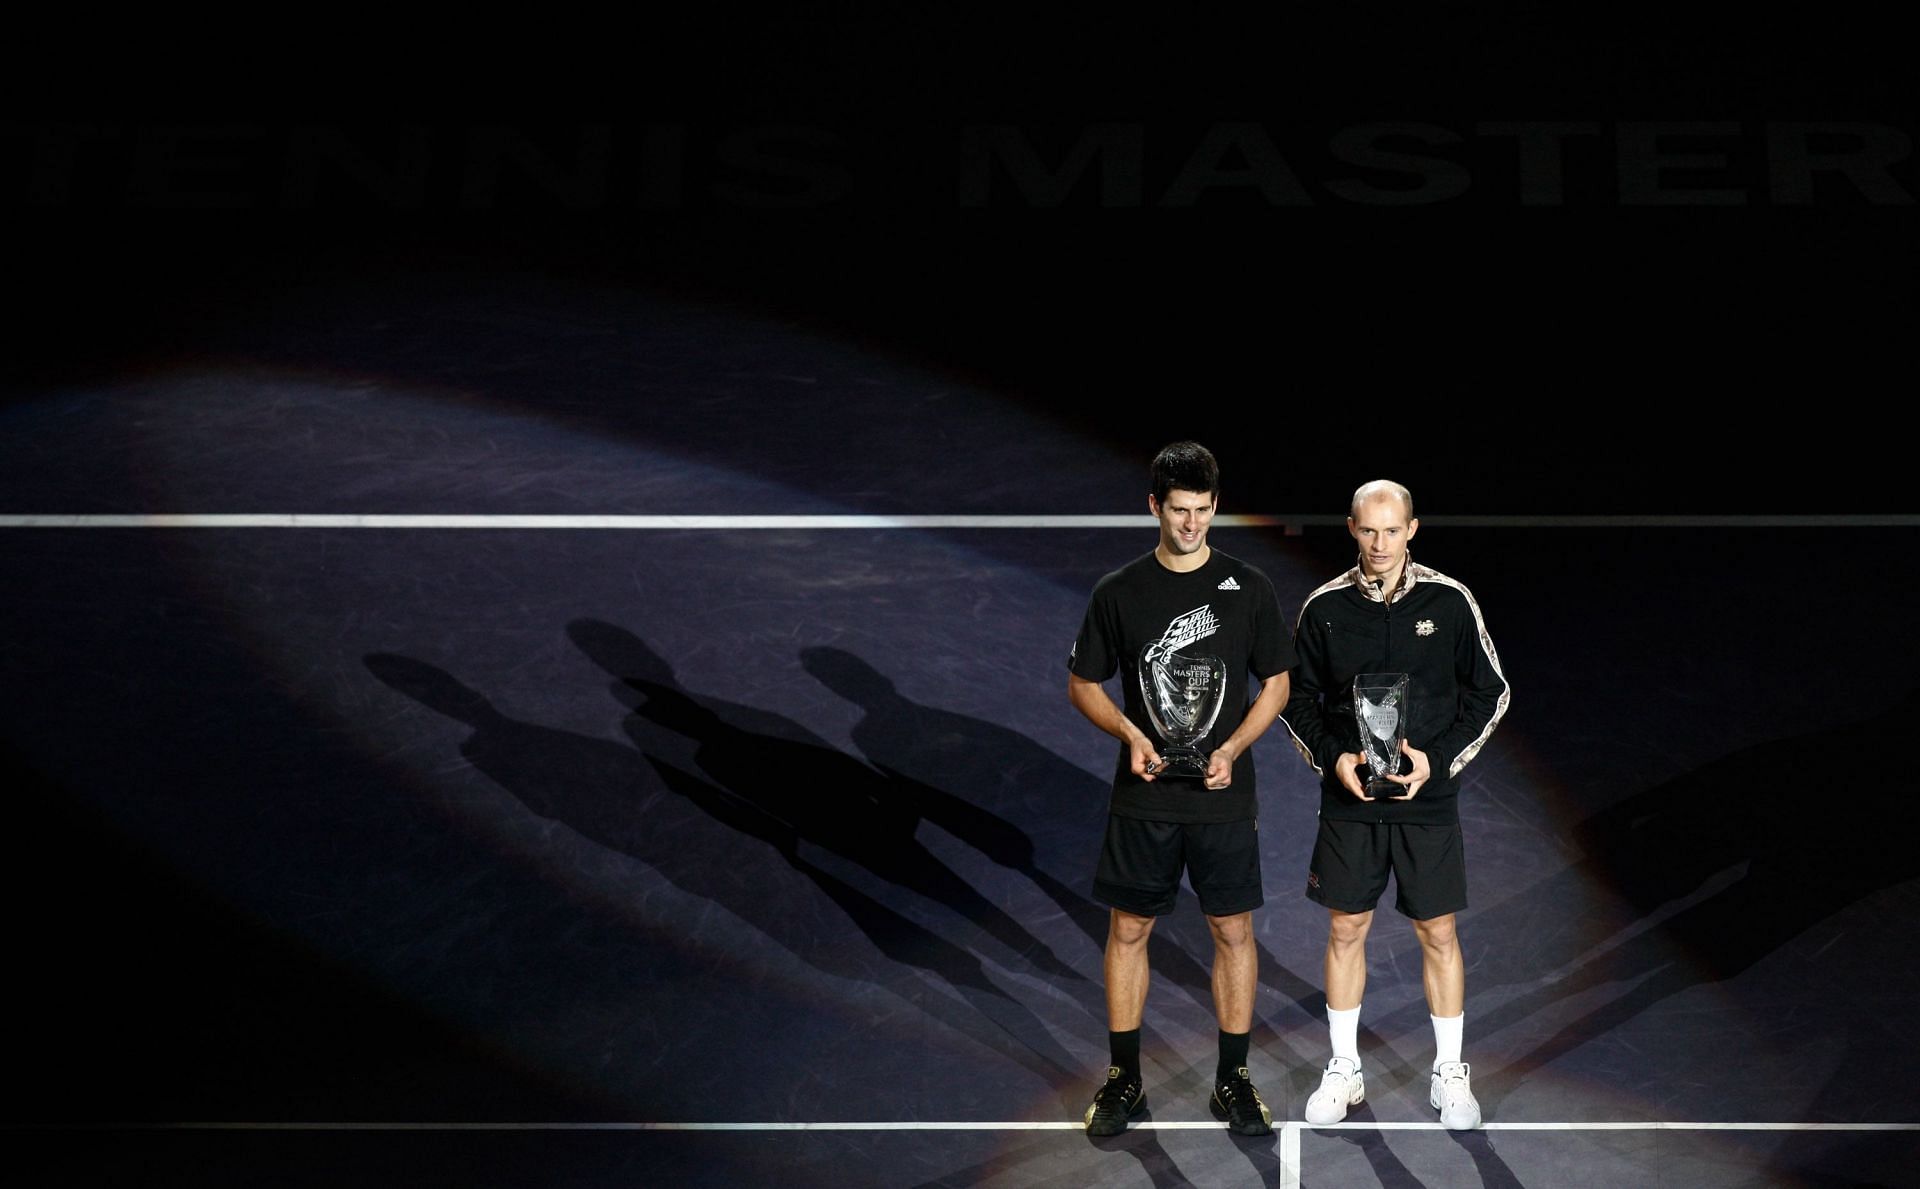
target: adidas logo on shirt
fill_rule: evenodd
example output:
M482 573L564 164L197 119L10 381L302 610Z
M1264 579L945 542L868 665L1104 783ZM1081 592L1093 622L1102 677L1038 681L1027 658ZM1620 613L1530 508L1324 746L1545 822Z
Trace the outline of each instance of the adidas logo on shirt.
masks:
M1241 589L1234 577L1229 576L1218 584L1217 589L1226 590L1237 590Z

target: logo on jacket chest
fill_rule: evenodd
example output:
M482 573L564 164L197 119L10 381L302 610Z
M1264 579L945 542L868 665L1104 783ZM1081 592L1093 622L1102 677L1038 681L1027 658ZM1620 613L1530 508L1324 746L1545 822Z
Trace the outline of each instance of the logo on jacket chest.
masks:
M1430 636L1434 634L1436 630L1436 626L1433 620L1429 619L1422 619L1417 622L1415 628L1416 635L1423 637Z

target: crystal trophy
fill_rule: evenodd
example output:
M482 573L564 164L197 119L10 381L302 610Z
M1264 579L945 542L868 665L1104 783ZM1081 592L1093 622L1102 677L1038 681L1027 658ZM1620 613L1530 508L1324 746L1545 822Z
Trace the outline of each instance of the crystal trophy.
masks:
M1411 677L1404 673L1377 673L1356 675L1353 685L1353 701L1364 762L1370 772L1365 788L1369 797L1381 792L1395 796L1404 794L1405 788L1385 779L1387 775L1398 774L1405 731L1404 711Z
M1140 668L1139 677L1147 713L1165 745L1159 749L1163 764L1155 774L1162 777L1204 779L1209 758L1195 745L1210 733L1225 700L1227 677L1225 663L1217 657L1149 651Z

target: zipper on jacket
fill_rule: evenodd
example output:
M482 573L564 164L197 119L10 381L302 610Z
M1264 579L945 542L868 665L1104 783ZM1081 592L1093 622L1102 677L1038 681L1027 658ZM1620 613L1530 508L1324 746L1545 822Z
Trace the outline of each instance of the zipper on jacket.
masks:
M1393 602L1391 597L1384 597L1383 602L1384 618L1386 634L1385 653L1385 667L1388 671L1392 671L1393 638L1392 633Z

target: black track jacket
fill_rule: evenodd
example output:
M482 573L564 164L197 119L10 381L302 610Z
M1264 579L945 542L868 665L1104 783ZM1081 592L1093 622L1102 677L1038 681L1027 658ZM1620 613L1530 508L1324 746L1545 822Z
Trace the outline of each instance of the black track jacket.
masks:
M1281 717L1299 751L1322 780L1320 816L1331 819L1418 824L1457 823L1457 776L1487 741L1508 707L1511 692L1477 603L1464 585L1408 557L1398 589L1386 598L1357 566L1312 592L1303 603L1295 627L1296 667L1292 670L1290 702ZM1359 751L1359 730L1352 704L1352 680L1360 673L1406 672L1411 678L1405 714L1409 744L1428 755L1432 776L1411 801L1360 800L1339 785L1333 765L1340 753Z

